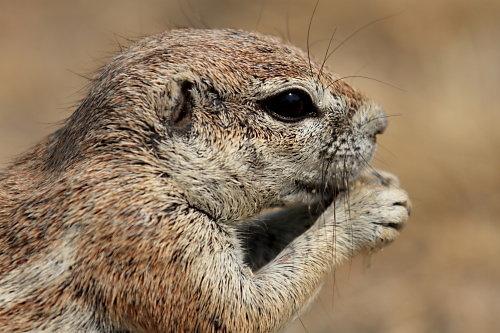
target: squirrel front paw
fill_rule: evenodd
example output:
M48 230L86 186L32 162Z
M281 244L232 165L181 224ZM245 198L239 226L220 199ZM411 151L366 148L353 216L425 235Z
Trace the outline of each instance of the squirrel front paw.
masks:
M408 194L398 187L399 182L395 176L386 172L378 171L372 171L362 174L355 185L335 202L334 208L330 207L325 213L329 215L328 219L332 220L333 210L335 210L334 227L349 237L354 250L366 249L371 250L380 248L396 239L404 226L410 214L411 206Z

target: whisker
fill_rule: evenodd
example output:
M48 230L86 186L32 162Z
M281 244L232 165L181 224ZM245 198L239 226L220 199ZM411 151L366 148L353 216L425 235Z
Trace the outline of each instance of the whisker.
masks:
M68 72L77 76L86 80L87 81L92 82L94 80L93 77L82 74L77 72L70 69L67 69ZM120 46L121 48L121 45Z
M353 37L357 34L370 26L375 24L376 23L389 19L396 16L400 14L402 12L398 12L384 17L373 20L365 24L354 31L350 34L337 45L328 55L326 59L326 61L343 45Z
M391 83L368 76L358 75L347 75L349 76L344 76L328 82L330 83L324 88L325 90L332 86L334 84L340 81L350 78L361 78L370 80L383 84L400 91L405 92L407 91Z
M307 54L310 72L312 77L313 74L311 62L310 53L310 32L312 24L313 19L315 15L317 8L319 4L319 0L317 0L314 7L312 14L309 21L307 32L306 45L307 43Z
M192 18L188 15L189 9L190 8L188 8L187 12L185 7L184 9L183 1L178 0L178 5L184 18L187 22L190 28L191 27L195 28L198 26L190 19Z
M291 42L292 39L291 38L289 22L290 18L289 13L290 15L290 0L288 0L287 3L286 18L286 37L288 42Z
M353 227L351 221L352 221L350 207L350 196L349 177L347 173L347 167L346 163L347 159L347 155L344 155L343 168L344 176L343 174L343 179L345 191L346 195L345 194L344 210L349 221L348 229L349 237L350 235L351 247L351 257L353 257L354 251L354 240Z
M266 4L266 2L267 1L263 0L261 2L261 4L258 17L255 25L254 30L258 30L258 27L261 21Z
M379 143L377 143L377 146L389 154L393 157L397 157L397 155L389 149L383 145Z
M337 28L336 26L330 37L327 48L325 52L325 55L319 71L318 74L317 82L318 82L320 78L325 65L327 60L327 56L333 40L335 34L337 30Z
M332 242L333 240L332 253L332 257L335 258L335 256L337 248L337 235L336 230L337 232L336 226L337 222L336 215L336 208L337 210L336 200L339 195L338 193L334 193L333 208L333 216L332 231L333 237ZM334 277L332 280L332 304L334 304L335 284L335 270L334 273ZM335 176L336 177L337 177L337 173L336 164L333 164L334 168L333 172ZM336 149L332 157L332 161L336 154Z
M298 318L301 325L303 329L306 333L310 333L309 332L303 322L300 316Z
M384 115L371 118L363 123L360 128L361 129L362 129L367 125L371 123L373 121L381 119L384 119L398 117L402 116L402 114L394 114L390 115L384 114Z
M390 167L390 164L376 156L374 156L373 159L373 161L378 163L384 166L385 167Z
M364 168L368 168L376 172L376 168L375 170L371 165L369 161L367 161L365 157L360 153L354 150L349 147L351 152L358 158L360 159L363 164L364 162Z
M206 29L210 29L210 26L207 24L199 10L194 6L193 5L190 0L187 0L186 2L188 9L188 11L194 14L194 18L200 23L201 27L205 28Z

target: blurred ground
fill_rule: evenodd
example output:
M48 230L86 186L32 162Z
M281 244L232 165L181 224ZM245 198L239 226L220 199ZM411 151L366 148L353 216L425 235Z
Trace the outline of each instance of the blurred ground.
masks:
M391 83L402 90L367 79L354 79L350 81L379 102L391 116L389 129L380 140L381 145L375 165L397 174L413 199L414 207L411 223L397 242L371 258L356 259L337 272L315 304L286 332L397 332L497 332L500 328L500 130L500 100L497 96L500 84L500 1L435 0L417 1L376 0L340 1L322 0L312 22L311 31L311 53L321 60L331 31L337 27L335 45L358 28L373 20L393 14L397 15L368 27L342 45L328 63L340 75L362 75ZM2 1L0 16L0 161L3 165L57 127L57 123L67 117L85 92L86 80L74 73L88 74L96 70L117 47L117 42L128 43L122 36L134 38L161 31L174 25L221 27L235 27L280 35L305 48L307 27L315 2L294 0L250 1L155 0L139 1L48 1Z

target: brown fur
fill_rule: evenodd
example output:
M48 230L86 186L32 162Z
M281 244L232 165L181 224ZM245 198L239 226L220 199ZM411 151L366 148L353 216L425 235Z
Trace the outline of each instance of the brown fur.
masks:
M363 185L351 186L374 152L374 136L386 127L386 120L378 107L328 71L320 72L317 63L311 69L303 52L268 36L231 30L176 30L142 40L114 58L94 81L86 98L62 128L43 141L0 174L0 330L12 332L183 332L268 332L282 329L314 296L326 274L345 257L364 249L376 248L394 239L407 216L408 198L387 175L378 179L367 172ZM321 112L317 117L290 124L271 118L257 102L287 87L299 87L309 93ZM256 217L263 209L275 206L289 207L265 217ZM343 208L349 203L350 214Z

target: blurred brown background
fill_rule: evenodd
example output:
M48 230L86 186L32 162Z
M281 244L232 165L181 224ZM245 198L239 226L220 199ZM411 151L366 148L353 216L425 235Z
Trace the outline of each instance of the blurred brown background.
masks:
M370 79L352 79L351 83L363 90L380 103L391 116L389 129L380 140L381 145L375 165L397 174L413 199L414 211L410 224L396 243L370 258L358 258L337 271L318 300L287 332L467 332L496 332L500 330L500 133L500 104L498 96L500 85L500 1L433 0L419 1L374 0L340 1L322 0L311 25L311 49L316 58L322 59L330 33L337 27L335 46L358 28L375 19L396 14L361 31L341 46L328 63L340 75L363 75L393 84L397 89ZM176 25L185 26L234 27L274 34L290 39L295 44L305 48L308 24L315 1L297 0L247 1L202 0L92 1L3 1L0 8L0 162L3 168L13 158L50 132L68 115L85 92L86 80L75 73L91 74L118 48L117 43L128 44L126 38L134 38L162 31Z

